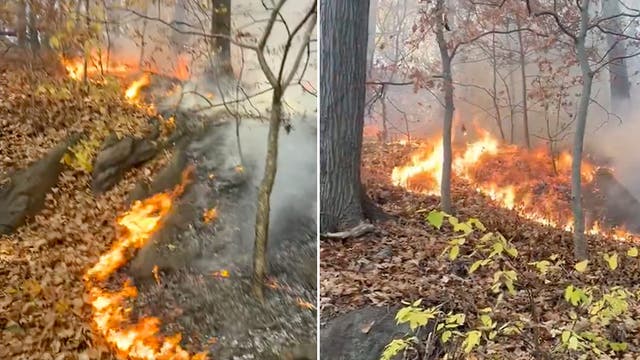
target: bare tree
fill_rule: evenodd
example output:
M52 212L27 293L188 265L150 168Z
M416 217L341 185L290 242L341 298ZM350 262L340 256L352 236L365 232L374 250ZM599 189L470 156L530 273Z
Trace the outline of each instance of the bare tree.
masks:
M267 152L264 176L259 188L258 197L258 210L256 215L254 261L254 273L253 290L255 295L260 299L264 298L263 289L267 268L267 247L269 226L270 204L270 198L277 170L278 148L278 138L280 129L283 122L282 101L285 92L293 80L298 70L304 54L309 44L311 35L316 25L317 13L316 15L317 1L315 1L303 19L295 26L287 40L279 69L274 72L267 63L265 56L265 47L278 15L286 0L280 0L272 12L268 24L256 48L255 48L261 68L273 89L269 127ZM303 39L298 51L294 53L294 61L286 74L288 56L292 50L293 41L301 31Z

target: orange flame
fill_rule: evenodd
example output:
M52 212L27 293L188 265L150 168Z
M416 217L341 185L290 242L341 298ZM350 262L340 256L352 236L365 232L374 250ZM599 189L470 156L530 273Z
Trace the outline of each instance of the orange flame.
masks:
M144 73L140 78L136 80L129 86L125 92L125 97L136 104L140 94L140 90L145 86L149 85L150 81L150 77L148 73Z
M175 188L173 192L157 194L143 201L138 201L132 205L131 209L118 219L118 223L124 230L113 245L111 250L101 256L96 264L86 272L84 277L88 290L94 326L120 357L139 360L162 359L187 360L185 359L202 360L207 358L204 352L192 356L180 346L181 335L179 333L172 336L164 337L160 335L160 319L153 317L145 317L132 325L129 316L131 309L125 306L127 300L137 296L137 289L127 280L119 291L104 291L100 285L128 260L131 250L144 246L155 232L160 228L162 221L171 209L173 200L183 192L193 168L189 167L183 174L183 182Z
M503 207L517 211L523 217L546 225L568 229L572 229L571 211L569 205L572 155L566 151L559 155L554 168L549 155L545 149L526 150L513 145L502 144L487 132L480 130L479 139L453 150L452 172L455 176L472 184L477 191L487 196ZM415 152L407 165L394 168L391 177L393 184L415 191L431 195L439 195L442 172L443 145L440 137L425 142L421 149ZM588 162L583 160L582 169L582 181L587 184L593 180L596 167ZM599 228L589 230L599 232Z
M182 54L178 56L178 57L174 71L174 76L178 79L184 81L184 80L188 80L190 77L189 58L186 54Z

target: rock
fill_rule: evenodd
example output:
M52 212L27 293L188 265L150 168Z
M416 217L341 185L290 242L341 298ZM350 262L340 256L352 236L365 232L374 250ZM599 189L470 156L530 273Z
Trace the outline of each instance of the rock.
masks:
M299 344L285 351L282 355L282 359L287 360L317 360L317 356L316 352L317 346L315 343L309 343L307 344Z
M77 141L78 137L74 135L72 138L59 145L48 153L45 157L23 170L17 172L9 178L9 182L0 188L0 234L6 234L11 233L24 223L28 217L33 216L43 208L46 195L57 182L58 178L64 167L61 160L69 147Z
M95 193L102 193L113 187L123 176L128 170L149 160L157 154L158 150L156 143L148 139L140 138L125 137L120 140L115 141L113 136L104 141L103 147L96 158L93 173L92 188Z
M181 182L182 173L186 167L188 162L187 156L181 147L177 147L175 154L168 164L155 176L151 184L139 182L129 196L129 202L140 200L161 192L164 192L173 188Z
M405 325L397 325L394 318L397 310L370 306L361 309L352 311L329 320L325 327L321 329L320 342L321 346L320 353L322 359L345 360L379 360L385 346L394 339L404 337L410 329Z

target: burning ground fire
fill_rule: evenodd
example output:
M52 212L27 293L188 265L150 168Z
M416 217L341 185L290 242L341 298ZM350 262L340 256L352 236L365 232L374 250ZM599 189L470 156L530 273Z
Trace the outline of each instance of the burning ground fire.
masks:
M487 132L479 131L478 139L460 147L454 146L452 168L454 177L469 183L480 193L486 195L502 207L516 211L521 216L545 225L562 228L568 231L572 229L572 214L570 205L571 193L571 169L572 155L567 152L562 152L555 162L555 169L547 150L543 148L532 150L522 149L515 145L502 144ZM441 138L435 138L422 143L407 165L394 168L391 176L393 184L414 191L431 195L439 195L441 181L443 149ZM583 186L591 182L598 167L587 161L583 161L582 168ZM619 240L626 239L631 235L622 230L616 230L614 234L608 234ZM604 234L596 221L587 232L591 234Z
M122 229L110 251L102 255L96 264L85 273L85 282L88 290L94 327L119 356L129 359L172 359L181 360L185 359L202 360L207 358L203 352L192 356L179 345L181 338L180 333L163 338L160 334L160 319L153 317L145 317L132 324L130 318L131 308L127 306L127 300L137 297L137 289L127 280L118 291L104 290L104 282L129 260L131 251L143 247L160 226L172 207L173 200L183 192L192 168L183 173L183 181L170 193L159 193L145 200L134 203L128 212L122 215L117 221Z
M83 58L70 59L62 58L61 62L65 69L69 78L78 81L82 81L84 77L86 68L87 78L94 80L103 78L104 75L111 75L121 78L127 77L133 74L143 72L134 81L129 84L124 93L127 100L131 103L136 105L140 105L139 99L142 88L149 85L151 81L150 74L157 73L167 73L150 65L143 68L139 67L135 62L124 59L113 60L113 57L107 56L105 51L99 55L95 54L88 57L86 64ZM181 54L177 58L173 67L166 75L183 81L189 79L191 72L189 65L190 60L188 56Z

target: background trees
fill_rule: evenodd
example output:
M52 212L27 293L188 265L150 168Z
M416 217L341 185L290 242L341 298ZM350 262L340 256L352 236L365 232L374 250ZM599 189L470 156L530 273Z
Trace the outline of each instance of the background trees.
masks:
M455 211L450 195L452 143L460 140L471 123L494 132L502 142L510 142L529 148L543 146L548 148L551 155L550 167L556 168L558 149L571 147L573 155L572 205L574 212L575 256L581 258L586 257L581 187L584 181L581 174L585 137L590 131L605 133L610 130L599 130L606 123L625 121L622 126L629 126L630 110L626 104L633 91L629 62L638 52L638 40L635 30L638 24L638 9L614 1L546 2L491 1L487 2L441 1L416 6L406 1L379 0L374 3L378 13L370 16L378 21L375 29L371 26L368 42L376 44L376 49L369 49L368 58L373 67L369 74L369 82L375 90L371 94L368 107L381 109L381 116L369 111L365 116L366 121L377 123L383 142L441 132L443 139L441 206L446 211ZM600 137L586 138L587 145L611 156L610 145ZM404 14L402 21L413 25L406 28L399 26L390 34L388 14ZM423 105L420 122L408 122L406 114ZM340 111L350 118L360 116L355 104ZM402 86L390 86L390 83L414 85L414 95ZM347 213L360 214L356 205L345 206ZM357 143L345 146L347 154L360 147ZM360 181L352 166L348 177ZM327 89L327 103L335 96ZM622 174L623 180L631 181L631 175ZM402 98L389 106L389 99ZM329 141L322 135L327 150ZM388 56L393 51L401 56ZM323 150L327 158L334 156ZM323 107L323 111L338 111ZM350 200L343 203L358 203ZM351 161L357 161L354 154Z

